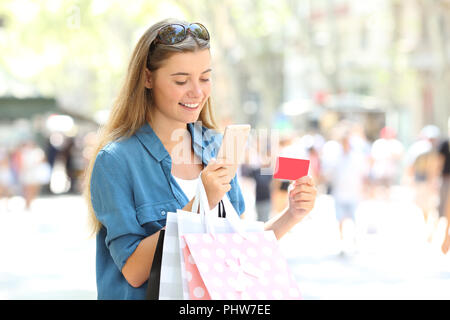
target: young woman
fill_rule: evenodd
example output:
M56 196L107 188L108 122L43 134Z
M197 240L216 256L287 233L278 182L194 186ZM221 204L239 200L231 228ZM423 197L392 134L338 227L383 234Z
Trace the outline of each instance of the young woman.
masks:
M86 194L97 238L96 266L98 299L145 299L146 287L160 230L166 225L166 212L175 212L179 208L190 212L194 198L190 191L202 172L201 178L207 194L210 208L216 208L223 196L228 196L235 210L240 214L244 213L245 203L235 173L228 166L213 159L220 144L221 135L211 129L216 129L210 97L212 68L209 46L209 33L203 25L170 19L157 23L149 28L140 39L132 55L125 81L113 108L108 122L102 131L98 147L89 167ZM265 225L266 229L271 229L279 239L312 210L317 192L310 177L305 177L293 183L289 195L289 206ZM187 146L188 154L180 151L180 145Z

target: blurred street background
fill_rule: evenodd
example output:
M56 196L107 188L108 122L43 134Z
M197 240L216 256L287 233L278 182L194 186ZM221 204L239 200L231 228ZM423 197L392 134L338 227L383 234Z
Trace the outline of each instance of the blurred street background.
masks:
M306 299L450 299L450 262L448 229L450 180L450 0L369 0L313 0L143 1L38 1L0 1L0 299L95 299L95 239L89 235L86 204L81 196L84 170L92 154L98 128L105 122L126 70L131 51L142 33L152 24L169 16L203 23L210 31L213 66L213 103L222 129L230 123L251 123L252 130L245 160L237 174L246 200L246 219L266 220L287 206L288 181L272 180L277 155L310 160L310 173L319 188L316 206L309 216L279 242Z

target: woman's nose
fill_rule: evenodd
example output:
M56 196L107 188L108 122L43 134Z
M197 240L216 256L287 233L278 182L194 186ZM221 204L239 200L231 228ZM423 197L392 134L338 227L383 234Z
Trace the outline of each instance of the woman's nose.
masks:
M195 82L192 82L192 84L188 93L191 97L200 97L202 94L202 92L200 84Z

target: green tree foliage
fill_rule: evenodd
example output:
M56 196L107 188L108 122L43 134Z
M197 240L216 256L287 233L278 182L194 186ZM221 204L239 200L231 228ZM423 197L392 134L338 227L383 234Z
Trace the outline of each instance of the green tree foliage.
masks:
M215 76L218 81L216 90L218 105L225 99L234 105L242 103L244 93L239 88L265 93L273 106L281 99L280 93L273 98L269 86L263 79L274 72L274 66L279 69L282 50L282 41L280 37L284 20L290 15L284 1L253 1L249 0L233 1L209 1L205 0L181 1L113 1L89 0L67 1L47 0L41 1L16 0L0 2L0 16L4 22L0 30L0 72L5 78L27 84L37 93L48 96L56 96L63 106L88 114L100 109L109 108L123 77L131 50L142 33L148 26L161 19L174 16L191 21L199 21L207 25L213 35L212 45L214 53L213 58L219 62ZM275 69L275 75L281 73Z

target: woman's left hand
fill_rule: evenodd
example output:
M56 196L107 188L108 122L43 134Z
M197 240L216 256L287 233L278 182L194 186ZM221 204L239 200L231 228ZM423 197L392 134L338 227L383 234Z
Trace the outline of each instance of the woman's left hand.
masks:
M316 198L317 191L314 182L310 176L305 176L294 181L289 187L288 190L289 203L288 212L294 220L300 220L307 216L314 206Z

